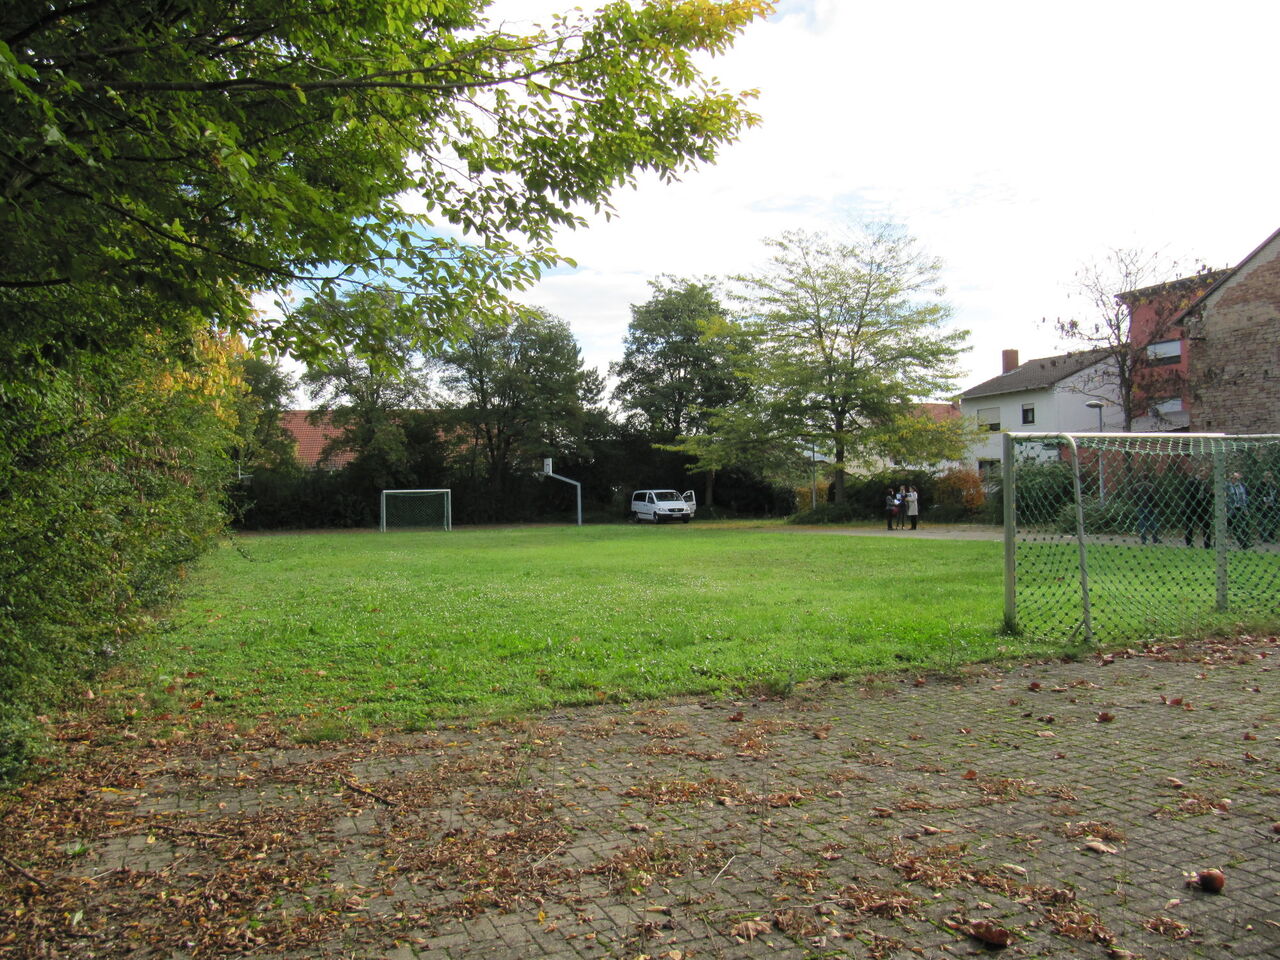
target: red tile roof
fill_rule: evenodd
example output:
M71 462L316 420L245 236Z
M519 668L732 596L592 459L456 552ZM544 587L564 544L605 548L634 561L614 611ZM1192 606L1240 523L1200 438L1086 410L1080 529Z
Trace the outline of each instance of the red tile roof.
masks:
M333 426L327 417L322 417L318 423L312 423L310 418L314 411L302 410L282 411L281 424L296 440L296 457L303 468L337 470L352 462L354 455L350 450L338 451L322 461L325 445L341 432Z
M920 404L919 407L926 417L938 422L942 422L957 419L961 417L960 407L954 403L945 403L929 402Z

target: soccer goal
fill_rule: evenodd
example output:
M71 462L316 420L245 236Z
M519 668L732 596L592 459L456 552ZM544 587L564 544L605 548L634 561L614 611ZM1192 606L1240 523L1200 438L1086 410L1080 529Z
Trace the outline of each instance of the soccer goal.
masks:
M1280 624L1280 503L1276 492L1280 471L1280 436L1237 436L1181 433L1005 434L1002 482L1005 549L1005 626L1012 631L1034 637L1112 641L1174 636L1242 625Z
M385 490L381 492L380 531L385 532L392 530L409 530L436 529L451 530L451 489L407 489L403 490Z

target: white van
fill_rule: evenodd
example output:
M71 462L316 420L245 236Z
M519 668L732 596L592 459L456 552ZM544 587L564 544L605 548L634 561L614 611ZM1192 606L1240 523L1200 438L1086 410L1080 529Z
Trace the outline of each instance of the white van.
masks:
M692 519L696 511L696 499L692 489L681 494L673 490L658 490L636 490L631 495L630 518L633 522L648 520L658 523L673 519L687 523Z

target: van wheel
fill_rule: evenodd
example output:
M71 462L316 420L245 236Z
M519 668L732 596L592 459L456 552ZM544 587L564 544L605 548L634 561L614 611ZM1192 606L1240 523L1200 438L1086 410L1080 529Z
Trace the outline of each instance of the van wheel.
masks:
M684 517L682 520L683 523L687 524L690 522L691 518L689 517Z
M639 519L639 514L635 511L631 511L628 518L631 523L638 523L640 518Z

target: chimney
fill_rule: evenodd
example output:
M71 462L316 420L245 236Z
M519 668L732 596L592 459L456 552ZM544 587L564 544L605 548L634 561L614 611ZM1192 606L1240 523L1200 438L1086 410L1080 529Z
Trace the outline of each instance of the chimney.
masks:
M1002 373L1007 374L1019 366L1019 351L1016 349L1006 349L1002 351Z

